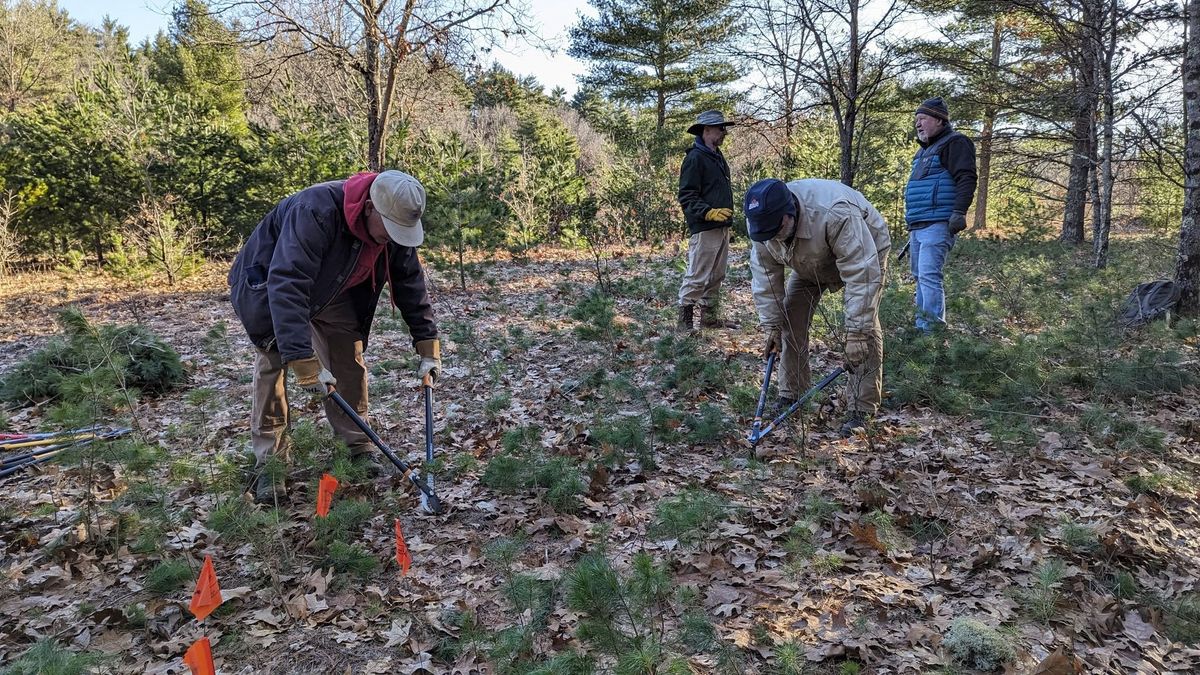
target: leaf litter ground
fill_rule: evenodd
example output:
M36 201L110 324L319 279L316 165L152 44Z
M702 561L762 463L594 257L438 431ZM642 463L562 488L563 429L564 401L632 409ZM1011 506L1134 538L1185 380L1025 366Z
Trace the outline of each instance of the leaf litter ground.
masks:
M201 402L186 389L137 405L137 424L167 457L148 471L113 465L52 465L0 490L0 662L10 662L42 638L107 656L99 668L115 672L182 672L181 655L194 640L208 635L222 672L489 672L486 654L465 648L446 661L443 646L464 636L458 617L470 611L491 631L525 622L499 591L504 576L487 554L489 543L516 536L523 544L512 568L542 580L559 580L585 551L604 546L620 568L642 550L669 562L675 585L696 587L721 639L737 648L741 672L780 673L779 646L799 643L813 672L831 672L848 660L877 673L959 672L941 643L953 620L966 617L1003 629L1019 653L1011 672L1188 672L1200 667L1200 650L1171 640L1172 602L1196 591L1200 556L1197 427L1195 388L1128 403L1129 414L1161 434L1161 449L1149 457L1109 449L1065 429L1087 401L1081 398L1023 414L1038 436L1022 448L999 440L983 421L915 406L885 407L870 435L840 440L836 394L762 444L756 458L743 438L761 373L743 248L726 284L725 312L742 327L704 331L692 342L671 335L679 257L643 248L597 261L565 251L545 251L520 262L477 263L465 292L452 269L430 271L446 366L436 391L439 492L450 509L442 516L419 515L413 488L391 479L343 484L333 501L365 500L372 508L352 539L380 565L362 576L334 571L314 544L316 481L332 459L328 451L290 472L291 497L247 534L214 528L214 511L241 508L219 477L221 463L236 464L247 447L251 350L229 307L221 263L173 288L146 289L98 276L23 275L0 292L7 320L0 341L6 370L54 334L53 309L74 303L93 321L144 323L178 350L190 369L190 390L214 390ZM423 449L422 414L408 335L398 314L382 310L369 345L373 426L401 455L419 462ZM483 485L488 460L503 452L506 431L532 427L537 451L578 461L587 486L572 508L551 508L541 486L510 495ZM717 495L728 507L700 532L662 534L660 505L690 488ZM133 546L123 536L135 486L156 483L167 522L154 546ZM185 610L204 555L216 561L226 603L201 626ZM576 647L576 614L557 601L533 647L543 653ZM148 572L165 560L186 560L193 574L177 590L159 594L146 589ZM414 565L402 578L393 559L392 519L401 518ZM837 366L837 342L827 327L814 348L814 374ZM9 428L30 432L46 427L42 406L10 413ZM579 309L599 281L614 301L611 314ZM293 420L319 420L323 412L293 393ZM625 422L642 431L642 442L605 433ZM715 408L720 428L698 435L693 427ZM713 654L690 656L696 672L716 670ZM95 532L81 524L88 504L96 505ZM1135 476L1168 476L1140 491ZM1122 594L1121 578L1138 591Z

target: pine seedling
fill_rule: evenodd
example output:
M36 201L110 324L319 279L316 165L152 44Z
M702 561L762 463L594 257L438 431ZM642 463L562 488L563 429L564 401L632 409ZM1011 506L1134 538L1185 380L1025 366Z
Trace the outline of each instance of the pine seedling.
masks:
M778 646L775 651L776 665L775 674L780 675L804 675L807 669L803 645L794 641L788 641Z
M251 506L242 499L232 498L224 501L209 515L207 523L208 527L233 541L240 542L247 542L253 540L260 531L268 525L278 520L267 513Z
M88 672L95 666L103 662L103 656L87 652L75 653L53 640L45 639L37 643L7 667L6 675L83 675Z
M1034 618L1043 623L1047 623L1056 613L1058 604L1061 598L1059 587L1065 576L1066 568L1063 562L1057 559L1050 559L1041 563L1033 572L1033 583L1031 588L1020 593L1019 597L1025 606L1027 612Z
M1060 539L1066 547L1079 554L1086 554L1095 551L1099 546L1099 541L1095 529L1090 526L1065 519L1060 528Z
M358 544L349 544L343 541L335 540L329 545L324 564L338 572L352 574L364 580L370 577L379 567L379 562L376 556Z
M575 333L580 339L590 341L607 341L615 337L620 331L615 321L616 317L615 304L612 298L608 296L598 289L594 289L578 302L570 313L570 317L580 322L575 328Z
M728 421L720 407L709 403L701 404L699 413L691 418L688 423L690 430L688 437L689 442L693 444L702 444L718 440L724 437L729 427Z
M315 519L313 527L315 539L319 546L329 547L335 541L346 541L360 532L362 527L374 514L374 508L366 501L339 499L333 506L326 517Z
M147 573L145 584L145 588L152 593L159 596L165 596L181 588L195 576L191 567L183 560L173 559L162 561Z
M1166 634L1171 640L1194 646L1200 643L1200 592L1193 591L1184 595L1166 607L1164 614L1166 619Z
M702 489L690 488L683 491L679 496L662 501L656 508L656 519L649 531L649 535L663 539L676 539L683 543L695 543L709 535L717 522L727 514L729 507L725 500L714 493Z

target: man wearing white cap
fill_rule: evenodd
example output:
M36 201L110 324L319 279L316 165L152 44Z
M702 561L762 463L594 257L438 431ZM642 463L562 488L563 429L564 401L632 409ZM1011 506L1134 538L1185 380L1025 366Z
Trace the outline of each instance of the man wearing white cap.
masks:
M313 185L282 200L254 229L235 261L228 277L234 309L256 348L251 425L252 445L259 469L254 498L264 504L285 493L262 468L272 455L286 459L288 415L284 373L290 368L300 389L323 396L329 383L365 418L368 406L366 369L362 356L384 283L389 284L391 299L407 323L420 361L416 377L440 374L440 351L437 329L416 248L424 241L421 219L425 206L425 190L418 180L404 172L391 170L380 173L359 173L347 179ZM337 434L347 443L354 461L375 476L387 470L370 450L370 441L332 401L325 401L326 415Z

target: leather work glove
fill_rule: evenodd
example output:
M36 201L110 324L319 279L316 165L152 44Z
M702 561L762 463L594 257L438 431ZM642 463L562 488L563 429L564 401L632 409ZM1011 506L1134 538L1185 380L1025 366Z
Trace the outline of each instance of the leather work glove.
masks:
M844 356L848 369L852 371L864 363L869 355L871 336L866 333L849 333L847 336L844 349Z
M336 380L330 372L324 368L316 355L307 358L291 361L288 365L296 376L296 383L303 390L315 396L320 396L327 393L327 385L336 385Z
M707 211L704 217L705 221L724 222L732 220L733 211L729 208L712 208Z
M421 356L417 374L419 380L423 382L426 375L430 375L432 379L436 381L440 374L441 365L440 354L440 343L438 339L431 339L419 341L415 344L416 351Z
M966 217L964 213L957 212L953 212L948 221L949 230L952 235L955 235L967 229Z
M777 328L768 329L766 340L764 341L763 356L764 360L768 358L773 353L780 352L782 347L781 331Z

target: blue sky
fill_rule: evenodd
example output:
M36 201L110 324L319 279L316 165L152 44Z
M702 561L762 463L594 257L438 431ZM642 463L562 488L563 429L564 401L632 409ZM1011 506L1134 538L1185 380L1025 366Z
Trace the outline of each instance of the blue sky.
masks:
M534 75L548 92L555 86L562 86L571 96L577 90L575 77L586 70L585 66L564 54L568 39L567 30L577 19L577 11L590 10L585 0L529 0L530 13L542 37L551 44L558 47L557 53L550 53L530 47L512 39L505 49L483 56L485 63L493 59L519 75ZM169 0L59 0L59 6L65 9L75 20L98 27L106 14L130 29L131 41L136 44L168 27L173 3Z

